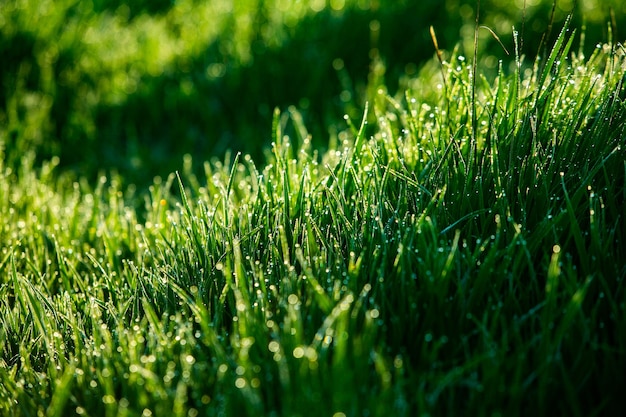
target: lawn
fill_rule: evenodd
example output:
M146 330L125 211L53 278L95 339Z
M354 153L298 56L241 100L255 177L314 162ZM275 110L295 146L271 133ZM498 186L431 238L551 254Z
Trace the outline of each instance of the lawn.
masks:
M423 416L620 415L626 376L626 85L626 53L616 29L626 14L618 3L598 29L585 1L570 19L557 7L550 28L552 3L536 2L519 15L497 2L483 2L477 27L475 4L446 2L445 18L426 7L416 19L432 19L413 37L403 32L411 20L393 20L416 10L402 1L391 7L368 1L276 2L140 2L129 8L113 2L6 2L1 5L0 42L9 59L1 64L0 154L0 415L13 416ZM400 35L407 38L408 49L392 53ZM306 29L317 42L306 42ZM14 47L16 39L31 50Z

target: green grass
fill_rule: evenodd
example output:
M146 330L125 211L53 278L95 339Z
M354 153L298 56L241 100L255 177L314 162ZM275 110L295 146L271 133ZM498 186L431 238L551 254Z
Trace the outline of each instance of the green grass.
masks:
M94 184L58 168L58 158L36 166L33 153L22 158L20 166L0 165L0 414L62 416L331 415L485 415L615 415L620 409L626 364L625 243L626 152L625 57L621 45L600 45L588 58L571 48L576 37L564 28L549 55L530 63L519 57L500 64L495 79L474 75L472 58L454 52L425 64L419 74L402 80L406 92L392 98L379 83L360 121L346 117L346 128L337 132L325 152L317 151L296 108L274 113L271 151L263 164L241 153L203 164L204 174L197 176L194 162L187 156L180 174L155 180L147 193L122 187L123 177L103 176Z
M59 157L61 170L72 169L94 182L101 171L119 171L123 182L147 189L155 175L163 177L176 170L184 154L224 157L226 150L250 154L259 162L269 144L269 132L273 109L297 105L318 149L326 148L328 134L346 113L358 120L365 100L372 100L371 57L380 59L375 80L381 79L392 94L399 90L398 79L407 72L412 77L424 61L432 57L433 49L428 27L433 26L443 49L452 49L459 40L467 51L473 50L475 0L412 1L336 0L213 0L209 2L197 0L113 0L73 1L7 0L0 3L0 138L6 145L6 162L15 169L22 155L35 150L38 164L53 157ZM533 58L540 49L543 56L568 13L573 13L574 27L586 27L586 54L599 42L607 42L608 21L620 40L619 28L626 27L626 4L621 0L558 1L553 11L553 0L528 1L482 0L481 24L492 28L509 50L513 50L512 29L521 32L520 52ZM479 31L479 51L483 70L494 76L499 59L505 54L487 30Z

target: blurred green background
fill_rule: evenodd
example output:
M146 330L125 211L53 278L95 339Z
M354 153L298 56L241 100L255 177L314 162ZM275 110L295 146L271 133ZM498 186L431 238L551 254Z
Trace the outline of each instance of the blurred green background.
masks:
M197 161L222 156L227 150L247 152L261 159L271 140L272 113L275 106L283 110L292 105L301 111L315 145L323 150L334 130L342 129L345 112L358 119L366 96L383 84L392 95L401 88L400 78L416 74L424 61L435 56L428 26L434 26L441 49L450 50L458 44L471 56L476 2L461 0L390 1L372 0L135 0L127 3L120 0L3 0L0 5L0 137L6 164L15 164L30 151L41 161L58 155L62 167L92 179L100 172L117 171L129 182L147 186L156 175L164 176L179 168L184 154L191 153ZM575 28L586 26L585 50L609 39L608 27L623 28L626 21L626 3L621 0L557 1L552 32L549 27L554 2L537 0L482 0L480 22L494 30L509 51L513 52L512 26L519 31L523 40L522 52L533 58L545 33L554 39L568 13L573 13ZM487 30L480 30L480 60L487 71L507 56ZM613 39L623 41L623 34L614 30Z

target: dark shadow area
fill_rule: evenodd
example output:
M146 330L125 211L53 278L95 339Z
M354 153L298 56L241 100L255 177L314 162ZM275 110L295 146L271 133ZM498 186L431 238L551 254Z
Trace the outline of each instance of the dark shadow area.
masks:
M111 0L93 0L93 8L96 13L105 12L117 12L121 7L125 8L128 18L132 20L132 19L143 14L157 15L166 13L171 7L176 0L135 0L128 2L129 1Z
M34 147L41 161L58 154L62 165L92 179L103 171L116 170L128 181L142 187L150 184L155 175L165 176L180 168L183 154L190 153L197 162L224 155L228 151L249 153L260 164L271 142L272 113L275 107L283 110L292 105L300 110L316 147L322 149L327 146L330 129L344 129L343 114L359 119L367 94L368 77L373 56L379 56L385 66L384 81L389 93L396 93L401 75L416 73L422 62L434 56L435 49L429 31L433 25L442 49L451 50L473 25L474 2L399 2L366 10L348 7L339 13L328 8L307 16L294 27L283 27L287 37L270 46L261 34L271 22L262 6L251 19L254 36L250 45L250 61L243 63L225 53L225 46L236 33L227 28L217 40L198 55L186 57L159 76L142 75L136 90L112 104L100 100L95 107L80 101L87 94L98 94L96 74L72 74L73 67L81 55L90 53L83 44L59 50L53 68L52 88L46 87L51 103L48 123L42 122L43 139L36 143L19 143L20 127L16 126L7 146L18 152ZM36 56L37 40L27 31L6 35L0 32L0 52L4 58L0 66L3 90L0 95L4 107L16 83L29 92L42 89L43 79ZM522 14L521 10L503 11L496 1L483 1L482 8L486 23L496 31L499 20L520 22L516 28L523 31L523 53L533 58L542 45L550 45L561 28L565 13L557 11L550 31L551 3L544 2ZM128 11L130 19L143 13L166 13L172 1L135 1ZM608 37L606 27L587 26L586 51ZM503 57L502 48L493 37L481 37L480 53ZM113 1L96 1L94 11L117 11L122 3ZM500 38L504 45L513 53L513 41L510 35ZM572 27L580 27L583 17L575 15ZM625 16L618 16L616 22L626 22Z
M154 175L166 175L180 167L183 154L190 153L198 161L223 156L226 151L250 153L256 161L262 161L270 145L273 108L284 110L293 104L300 110L315 147L322 149L328 144L329 127L345 128L343 117L347 107L361 109L366 98L371 50L376 47L387 68L385 80L391 92L397 88L398 80L408 66L416 67L435 53L428 29L430 23L438 21L442 27L453 28L460 25L459 18L442 13L436 2L429 2L427 8L424 4L390 7L376 11L351 9L338 13L328 9L305 18L294 28L289 28L289 37L278 46L268 46L259 36L251 44L252 61L244 65L232 61L222 53L223 45L232 34L226 33L199 56L190 57L175 71L156 77L144 76L136 92L129 95L119 106L100 105L95 108L93 115L97 129L93 139L83 138L90 145L77 154L75 143L82 133L74 130L67 111L65 120L61 111L56 113L57 135L62 141L60 148L62 162L88 175L94 175L97 170L115 168L129 181L143 185L151 183ZM261 33L268 19L260 14L254 18L254 33ZM451 45L458 33L450 29L445 35ZM372 21L378 22L380 37L372 33ZM219 74L212 77L210 73L214 65L219 66ZM69 104L62 100L60 109ZM360 113L350 115L360 119Z

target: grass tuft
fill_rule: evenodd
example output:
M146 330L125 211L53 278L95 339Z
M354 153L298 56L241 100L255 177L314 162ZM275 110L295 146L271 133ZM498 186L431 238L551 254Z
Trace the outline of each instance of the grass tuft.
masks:
M397 97L380 88L365 109L358 129L348 118L326 153L314 150L301 114L293 108L274 112L271 150L262 166L240 153L204 164L204 176L197 175L190 156L185 159L181 172L156 180L145 195L121 188L121 178L102 176L94 186L56 170L57 159L35 167L33 156L25 155L17 171L0 162L0 341L0 413L8 415L301 415L600 415L617 413L626 365L625 225L622 210L626 195L626 108L623 83L626 61L615 45L600 45L589 58L571 51L575 35L566 24L549 55L527 65L519 54L511 63L500 62L495 78L484 76L457 50L447 54L437 48L438 59L426 64Z

